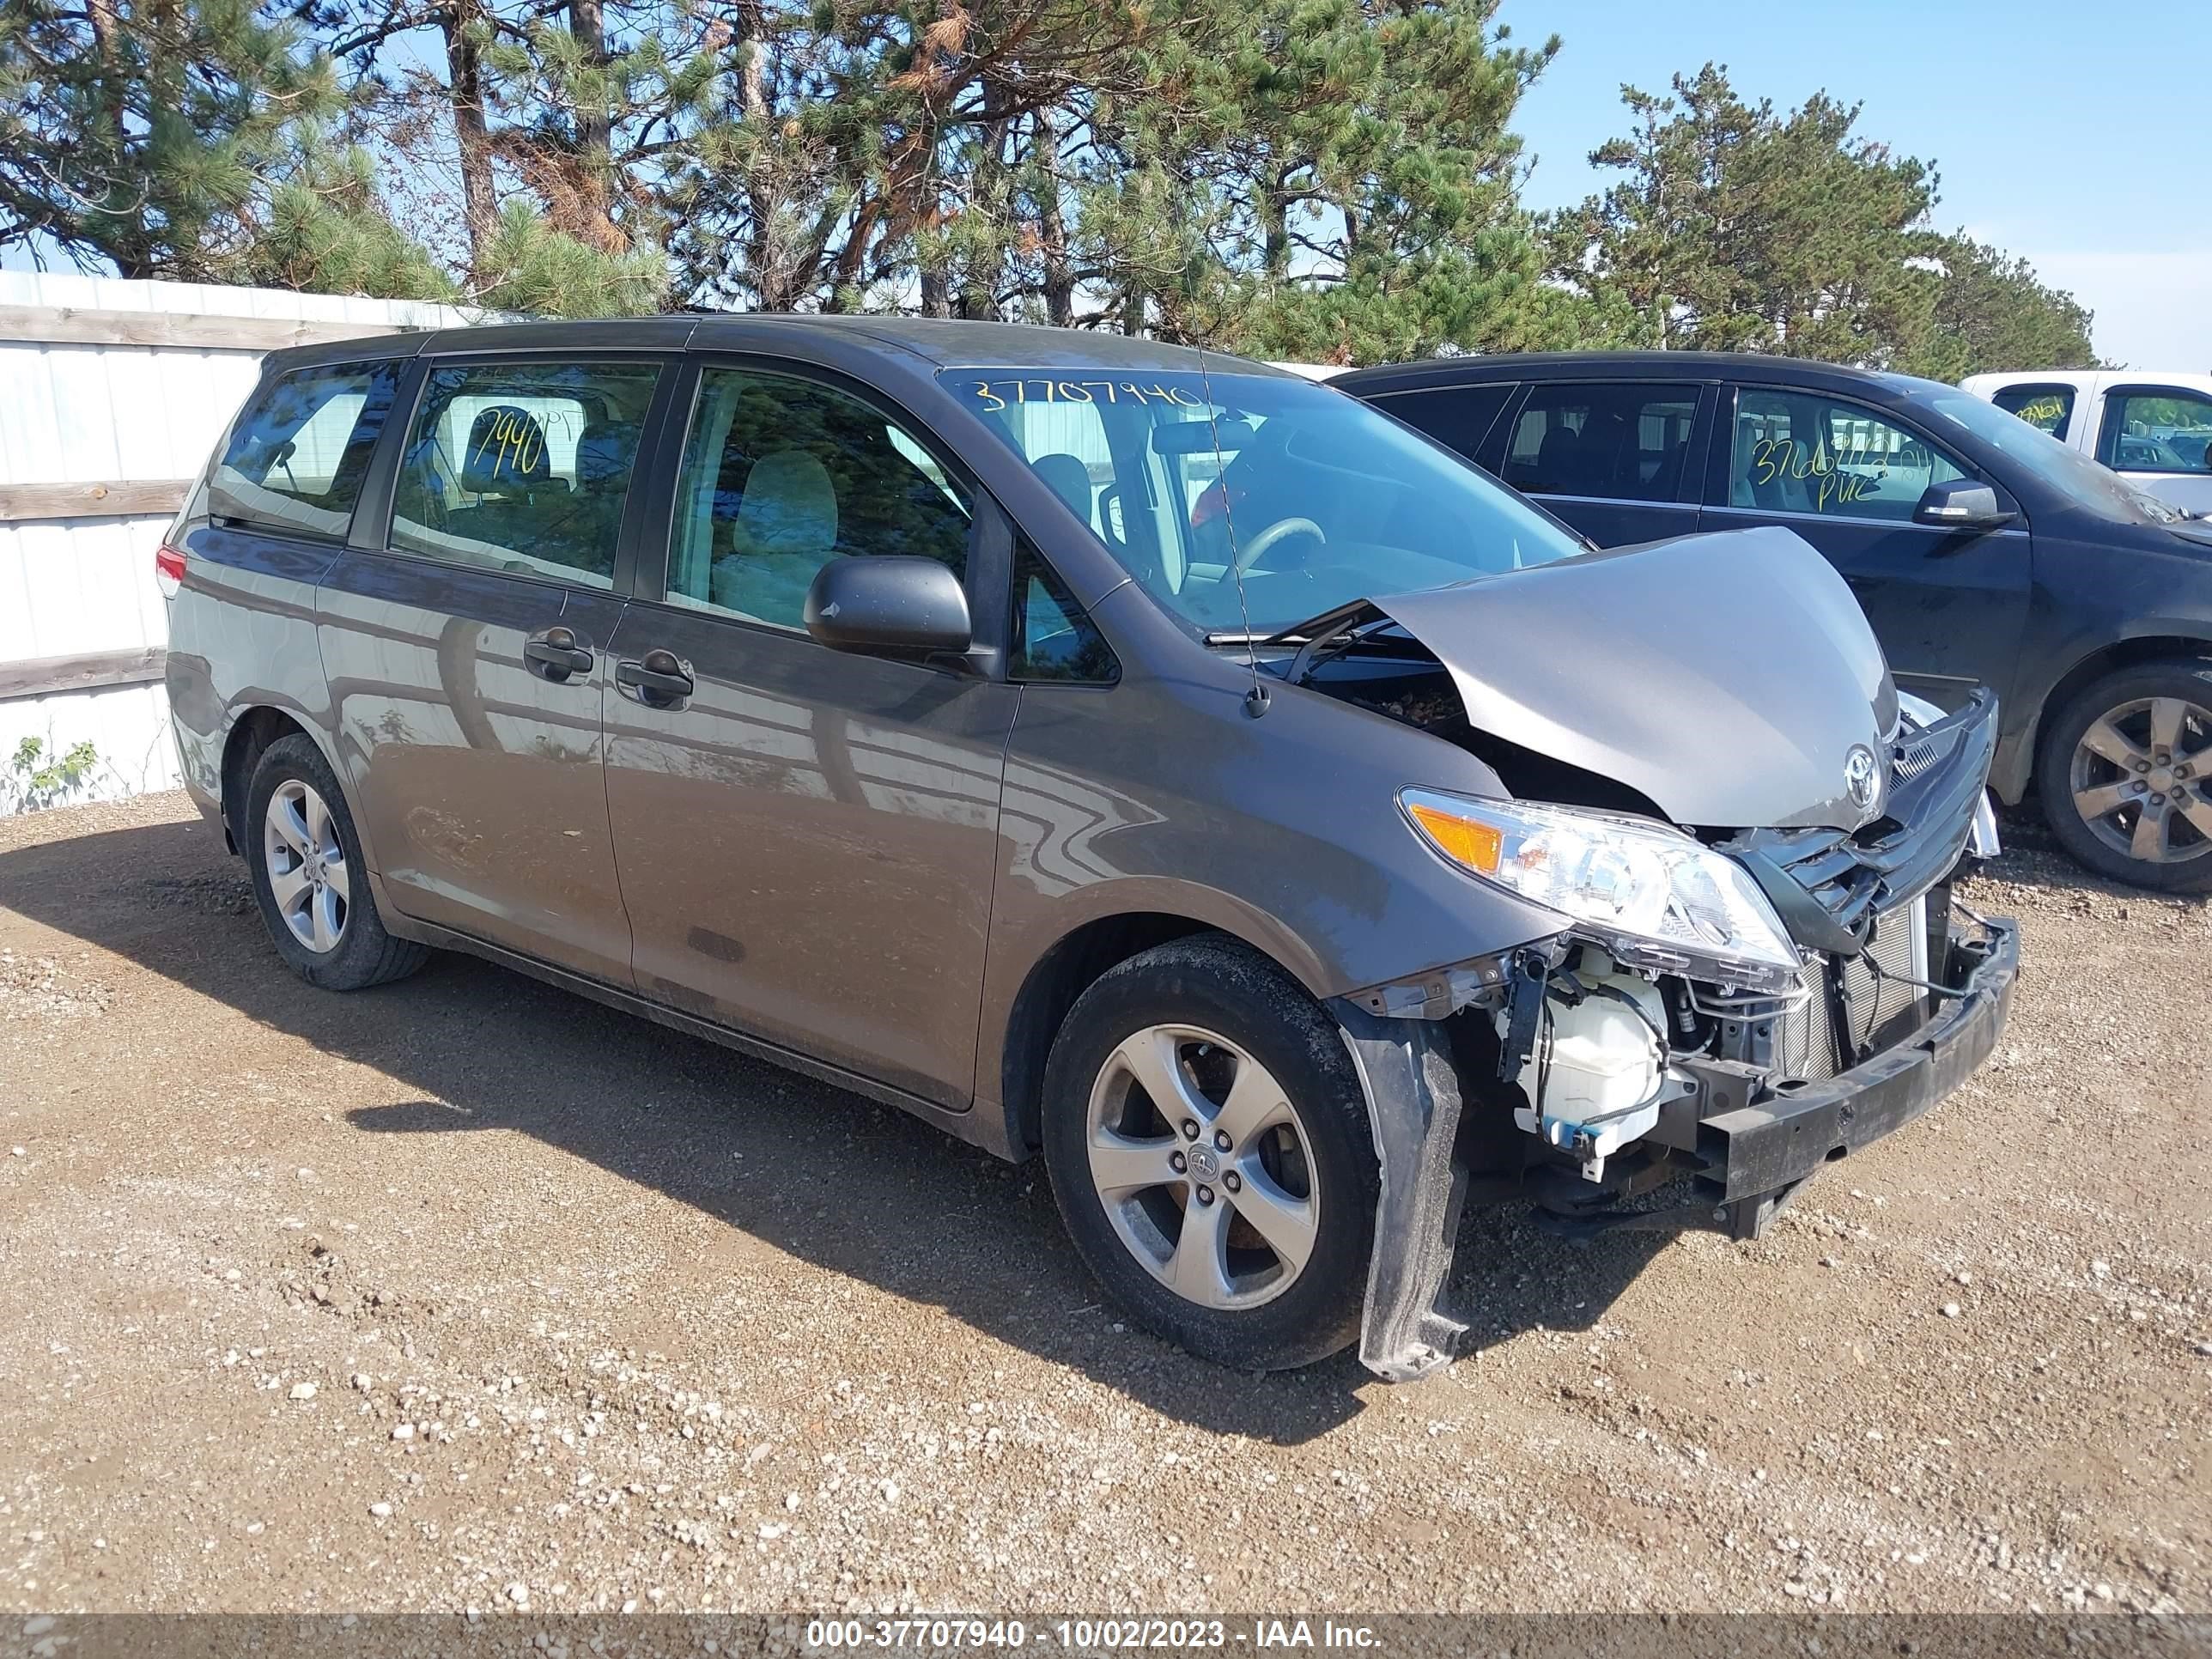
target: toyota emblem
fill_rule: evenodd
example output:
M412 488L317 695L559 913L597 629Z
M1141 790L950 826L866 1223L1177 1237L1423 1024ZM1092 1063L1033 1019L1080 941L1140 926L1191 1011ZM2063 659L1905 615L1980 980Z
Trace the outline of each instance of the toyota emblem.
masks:
M1875 753L1865 745L1855 745L1847 755L1844 770L1846 789L1852 802L1863 811L1871 813L1877 803L1881 791L1880 772Z

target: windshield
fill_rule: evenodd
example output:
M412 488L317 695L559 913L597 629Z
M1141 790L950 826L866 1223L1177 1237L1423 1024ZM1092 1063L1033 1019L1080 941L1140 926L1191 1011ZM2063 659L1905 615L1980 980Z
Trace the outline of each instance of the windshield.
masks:
M1574 534L1463 461L1351 397L1298 379L1249 374L1226 362L1222 372L1139 374L1014 368L945 371L939 382L985 419L1094 533L1135 580L1175 615L1205 631L1266 635L1361 598L1422 590L1573 556L1585 550Z
M1914 396L1916 406L1998 448L2078 505L2103 516L2136 522L2174 522L2183 515L2129 484L2124 478L2016 416L1966 392L1936 382L1899 376L1895 380Z

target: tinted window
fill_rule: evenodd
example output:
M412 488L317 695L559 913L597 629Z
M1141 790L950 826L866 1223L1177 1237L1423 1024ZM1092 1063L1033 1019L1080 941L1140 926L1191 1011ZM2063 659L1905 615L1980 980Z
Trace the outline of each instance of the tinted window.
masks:
M2212 471L2212 455L2208 455L2208 445L2212 445L2212 397L2181 388L2134 389L2106 394L2099 458L2115 470L2202 474Z
M267 384L242 411L210 482L209 507L214 515L319 537L343 538L398 384L399 367L389 362L331 366L294 371Z
M1012 676L1019 680L1109 684L1119 679L1118 662L1107 642L1054 573L1025 542L1018 550L1014 569L1014 645Z
M1731 460L1729 502L1735 507L1859 520L1907 521L1929 485L1966 477L1965 471L1922 436L1898 427L1861 406L1804 392L1747 387L1739 394Z
M396 491L391 545L440 560L611 587L618 536L641 432L659 371L650 364L520 363L440 368L429 374L410 433Z
M2039 429L2063 440L2068 434L2076 395L2074 386L2050 383L2046 385L2021 385L2004 387L1994 393L1990 401L1998 408L2013 414Z
M920 441L865 402L834 388L792 377L709 368L702 374L686 443L670 547L666 597L785 628L802 627L804 599L815 574L834 556L904 554L933 558L964 575L970 513L963 495Z
M1376 405L1470 459L1478 459L1486 437L1516 387L1512 383L1441 388L1395 394L1375 399Z
M1507 483L1526 491L1618 500L1673 501L1678 498L1698 403L1698 387L1682 385L1537 383L1516 416L1507 445L1502 476Z
M1469 464L1342 392L1286 375L1260 374L1225 358L1207 372L1021 368L943 371L939 384L974 412L1090 526L1132 578L1175 617L1206 631L1273 630L1366 594L1413 591L1574 556L1585 550L1575 536Z

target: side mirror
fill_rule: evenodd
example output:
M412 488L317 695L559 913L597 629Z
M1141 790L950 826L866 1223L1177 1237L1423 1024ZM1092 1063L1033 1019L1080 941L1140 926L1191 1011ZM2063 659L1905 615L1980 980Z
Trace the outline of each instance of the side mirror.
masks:
M1988 531L2012 523L2016 515L2002 506L1992 485L1963 479L1931 484L1916 506L1912 520L1919 524L1954 530Z
M905 556L834 556L813 578L805 601L804 623L811 636L833 649L851 653L909 655L967 652L972 641L971 618L959 579L945 565L927 557Z

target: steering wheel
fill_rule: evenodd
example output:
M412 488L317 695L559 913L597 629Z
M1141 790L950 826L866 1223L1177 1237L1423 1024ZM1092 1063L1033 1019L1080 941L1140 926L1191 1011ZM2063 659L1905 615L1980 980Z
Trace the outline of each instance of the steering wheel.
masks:
M1312 536L1317 543L1326 545L1326 537L1320 526L1307 517L1289 517L1273 522L1239 549L1235 559L1234 569L1240 575L1248 574L1261 557L1289 536L1303 532Z

